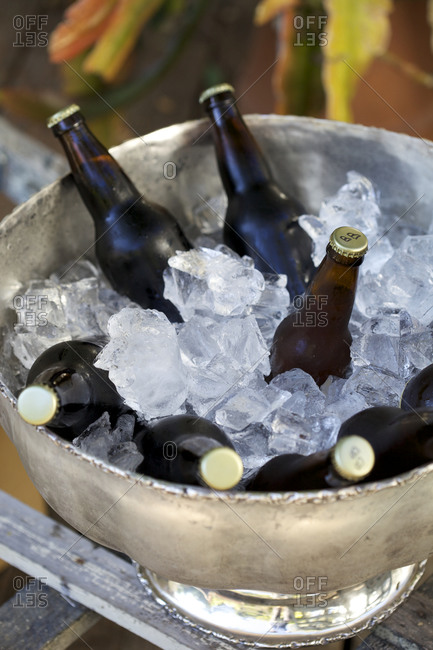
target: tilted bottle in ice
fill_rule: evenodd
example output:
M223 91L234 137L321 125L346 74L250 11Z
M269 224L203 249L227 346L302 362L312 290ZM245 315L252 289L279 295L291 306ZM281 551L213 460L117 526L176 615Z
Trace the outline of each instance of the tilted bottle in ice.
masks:
M257 491L301 491L344 487L360 481L369 475L374 465L375 455L371 444L363 437L352 435L341 440L330 450L322 451L306 456L294 453L282 454L273 458L260 468L246 486L246 490Z
M94 367L93 362L106 343L105 339L85 339L67 341L56 344L43 352L32 365L28 374L26 387L20 394L17 401L17 409L23 419L33 425L46 425L62 437L70 441L81 433L106 411L113 417L129 409L110 380L107 371Z
M298 217L306 212L298 200L283 193L274 180L261 150L238 110L231 85L221 84L204 91L199 100L204 106L211 120L211 127L221 179L228 198L228 203L223 232L224 242L241 256L248 255L253 259L257 269L263 272L287 274L287 285L291 297L303 293L315 269L311 257L312 241L299 224Z
M377 462L367 480L371 481L387 479L433 461L433 409L418 409L408 412L396 407L378 406L367 409L354 415L342 424L338 436L340 440L347 436L357 435L363 437L370 442L374 450Z
M269 379L294 368L299 368L310 374L320 387L330 375L345 377L351 361L350 349L352 338L348 327L354 303L359 267L367 250L368 244L366 236L360 231L350 226L344 226L336 229L331 235L325 256L304 295L296 297L294 301L295 310L286 317L277 328L273 339L270 358L271 372Z
M243 471L242 461L226 434L216 425L204 418L191 415L178 415L163 418L150 425L145 425L136 433L135 442L144 459L136 471L152 477L180 483L208 486L216 490L225 490L235 487L240 481Z
M407 383L401 397L401 408L407 410L423 408L433 408L433 364L430 364L420 371L413 377Z
M164 287L163 274L169 258L179 250L189 250L190 244L174 217L163 207L146 199L138 190L106 148L100 143L88 127L78 106L72 105L48 119L48 125L61 142L71 167L73 177L82 198L94 221L95 229L95 250L100 266L115 290L129 298L145 308L152 308L164 312L171 321L183 321L176 307L163 296Z

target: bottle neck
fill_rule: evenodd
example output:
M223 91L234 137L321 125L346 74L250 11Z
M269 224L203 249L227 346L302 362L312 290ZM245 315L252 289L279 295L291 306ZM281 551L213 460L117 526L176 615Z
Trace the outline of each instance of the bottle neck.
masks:
M80 113L71 116L53 127L54 134L59 138L69 162L75 183L85 204L94 219L104 218L114 206L133 204L141 195L131 181L108 151L90 131Z
M308 287L302 300L302 310L317 314L316 323L321 322L321 326L341 326L349 323L350 318L353 308L360 265L363 259L342 262L342 258L328 248L327 253L319 266L313 279ZM322 315L321 320L318 314Z
M208 99L205 104L206 110L213 123L212 130L220 175L226 192L229 198L236 194L245 192L257 185L272 182L270 170L257 143L245 123L235 103L235 99L230 92L225 92Z

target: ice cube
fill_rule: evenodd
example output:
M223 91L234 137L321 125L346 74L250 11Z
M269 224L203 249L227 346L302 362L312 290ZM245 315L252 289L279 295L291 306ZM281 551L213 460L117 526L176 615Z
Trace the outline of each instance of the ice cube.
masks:
M184 320L188 320L197 313L224 315L242 315L248 306L258 301L265 286L263 275L257 270L251 267L249 263L233 253L229 255L221 251L204 248L200 248L178 253L169 259L169 268L164 271L165 290L164 295L167 299L171 300L179 310Z
M369 248L360 267L360 275L366 274L368 272L375 274L379 273L386 262L391 258L394 253L394 248L387 236L382 236L375 239L371 236L371 242L369 239Z
M400 398L406 383L405 379L401 377L397 377L389 373L370 366L364 366L355 369L353 373L347 380L341 392L341 398L348 396L349 400L351 394L356 393L364 397L369 407L385 405L392 406L399 406L400 402Z
M286 403L286 408L301 416L309 417L323 413L325 402L325 396L311 376L300 368L295 368L286 372L276 376L271 382L271 386L285 392L290 394L290 400Z
M108 371L111 380L128 405L147 418L151 418L174 414L181 408L187 395L187 379L181 357L175 328L161 312L135 307L126 307L109 319L108 326L110 341L97 358L95 365Z
M324 200L321 206L318 218L310 215L301 216L299 222L313 240L314 244L313 261L317 267L324 256L331 233L338 227L346 225L353 226L363 232L369 240L377 240L378 231L378 221L381 215L376 193L370 180L354 171L349 171L347 175L347 183L341 187L335 195Z
M108 461L121 469L128 471L135 471L142 461L144 457L138 450L136 444L132 441L126 441L118 443L111 448L108 454Z
M271 456L268 449L268 441L270 433L268 429L262 424L255 423L250 425L241 432L236 433L230 432L230 437L233 444L243 461L245 472L251 469L259 467L265 463Z
M268 447L270 454L297 453L307 455L314 453L321 450L330 448L335 442L341 422L337 416L328 414L306 418L295 413L283 407L275 412L267 419L266 424L271 430Z
M232 396L216 411L215 418L216 423L226 428L237 431L241 431L253 423L259 423L265 419L270 413L278 408L287 400L287 396L271 386L266 386L264 389L259 391L255 388L248 387L237 392Z
M199 415L203 415L216 406L227 396L228 392L257 382L257 374L263 382L263 375L270 374L269 351L257 325L256 320L251 316L214 320L210 318L196 316L179 328L178 340L188 383L188 400Z
M365 314L372 315L375 309L385 306L397 308L404 308L424 325L430 324L433 320L433 235L424 236L410 236L405 238L401 245L384 265L378 275L368 274L359 283L356 305Z
M131 413L126 413L119 416L111 434L112 444L115 445L122 444L131 441L133 437L136 420L135 416Z
M108 461L108 453L112 445L110 417L108 413L104 411L103 415L85 429L86 430L73 440L73 444L82 451L88 454L105 461Z
M361 395L352 391L353 392L347 392L341 397L334 401L327 403L326 408L326 414L334 416L338 418L342 422L351 417L352 415L368 408L369 406L365 398Z
M263 336L267 343L271 343L276 329L279 324L287 315L290 305L290 295L286 287L287 279L285 275L271 274L264 274L265 284L264 289L256 303L250 306L248 313L251 313L256 319Z
M15 355L26 368L30 368L38 356L50 346L65 340L103 335L106 331L109 316L126 304L131 304L129 300L106 287L96 267L88 260L82 260L64 271L52 274L48 280L31 280L25 292L17 295L13 298L12 305L16 312L17 320L15 327L16 336L13 345Z

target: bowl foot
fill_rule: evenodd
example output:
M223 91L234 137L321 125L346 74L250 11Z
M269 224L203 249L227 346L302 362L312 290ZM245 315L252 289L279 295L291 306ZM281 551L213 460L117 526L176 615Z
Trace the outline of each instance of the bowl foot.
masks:
M216 590L200 588L165 579L136 564L139 579L161 604L186 622L222 638L245 643L260 648L297 648L310 645L321 645L353 636L362 630L370 628L390 615L410 594L422 576L426 561L386 572L357 585L331 592L282 594L247 590Z

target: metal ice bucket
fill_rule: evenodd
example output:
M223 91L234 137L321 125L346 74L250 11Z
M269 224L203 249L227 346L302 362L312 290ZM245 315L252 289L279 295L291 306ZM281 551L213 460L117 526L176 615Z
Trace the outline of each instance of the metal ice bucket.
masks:
M124 553L151 572L147 576L161 593L177 583L197 586L201 595L216 590L234 590L240 600L253 592L296 595L325 590L328 595L385 575L395 577L393 571L413 564L391 589L395 596L378 610L386 613L410 591L421 573L418 564L433 552L433 463L390 480L336 490L306 493L254 494L239 492L221 493L144 478L115 468L83 454L42 427L35 427L23 422L16 411L15 379L6 360L0 364L0 421L17 449L28 474L46 501L70 524L93 540ZM382 210L418 227L426 228L432 217L433 193L433 145L420 139L376 129L312 119L274 116L250 116L247 121L263 148L282 187L300 198L311 214L317 214L322 199L334 193L346 180L346 171L353 169L367 176L380 188ZM1 326L10 321L12 312L6 304L29 278L42 277L89 251L93 240L93 223L79 197L70 175L39 192L5 219L0 226ZM197 214L206 209L203 201L222 194L207 120L201 120L173 126L124 143L112 151L141 191L172 210L189 234L197 234L201 226ZM288 625L282 633L271 643L291 643ZM362 610L363 625L373 618ZM239 636L255 640L248 629Z

